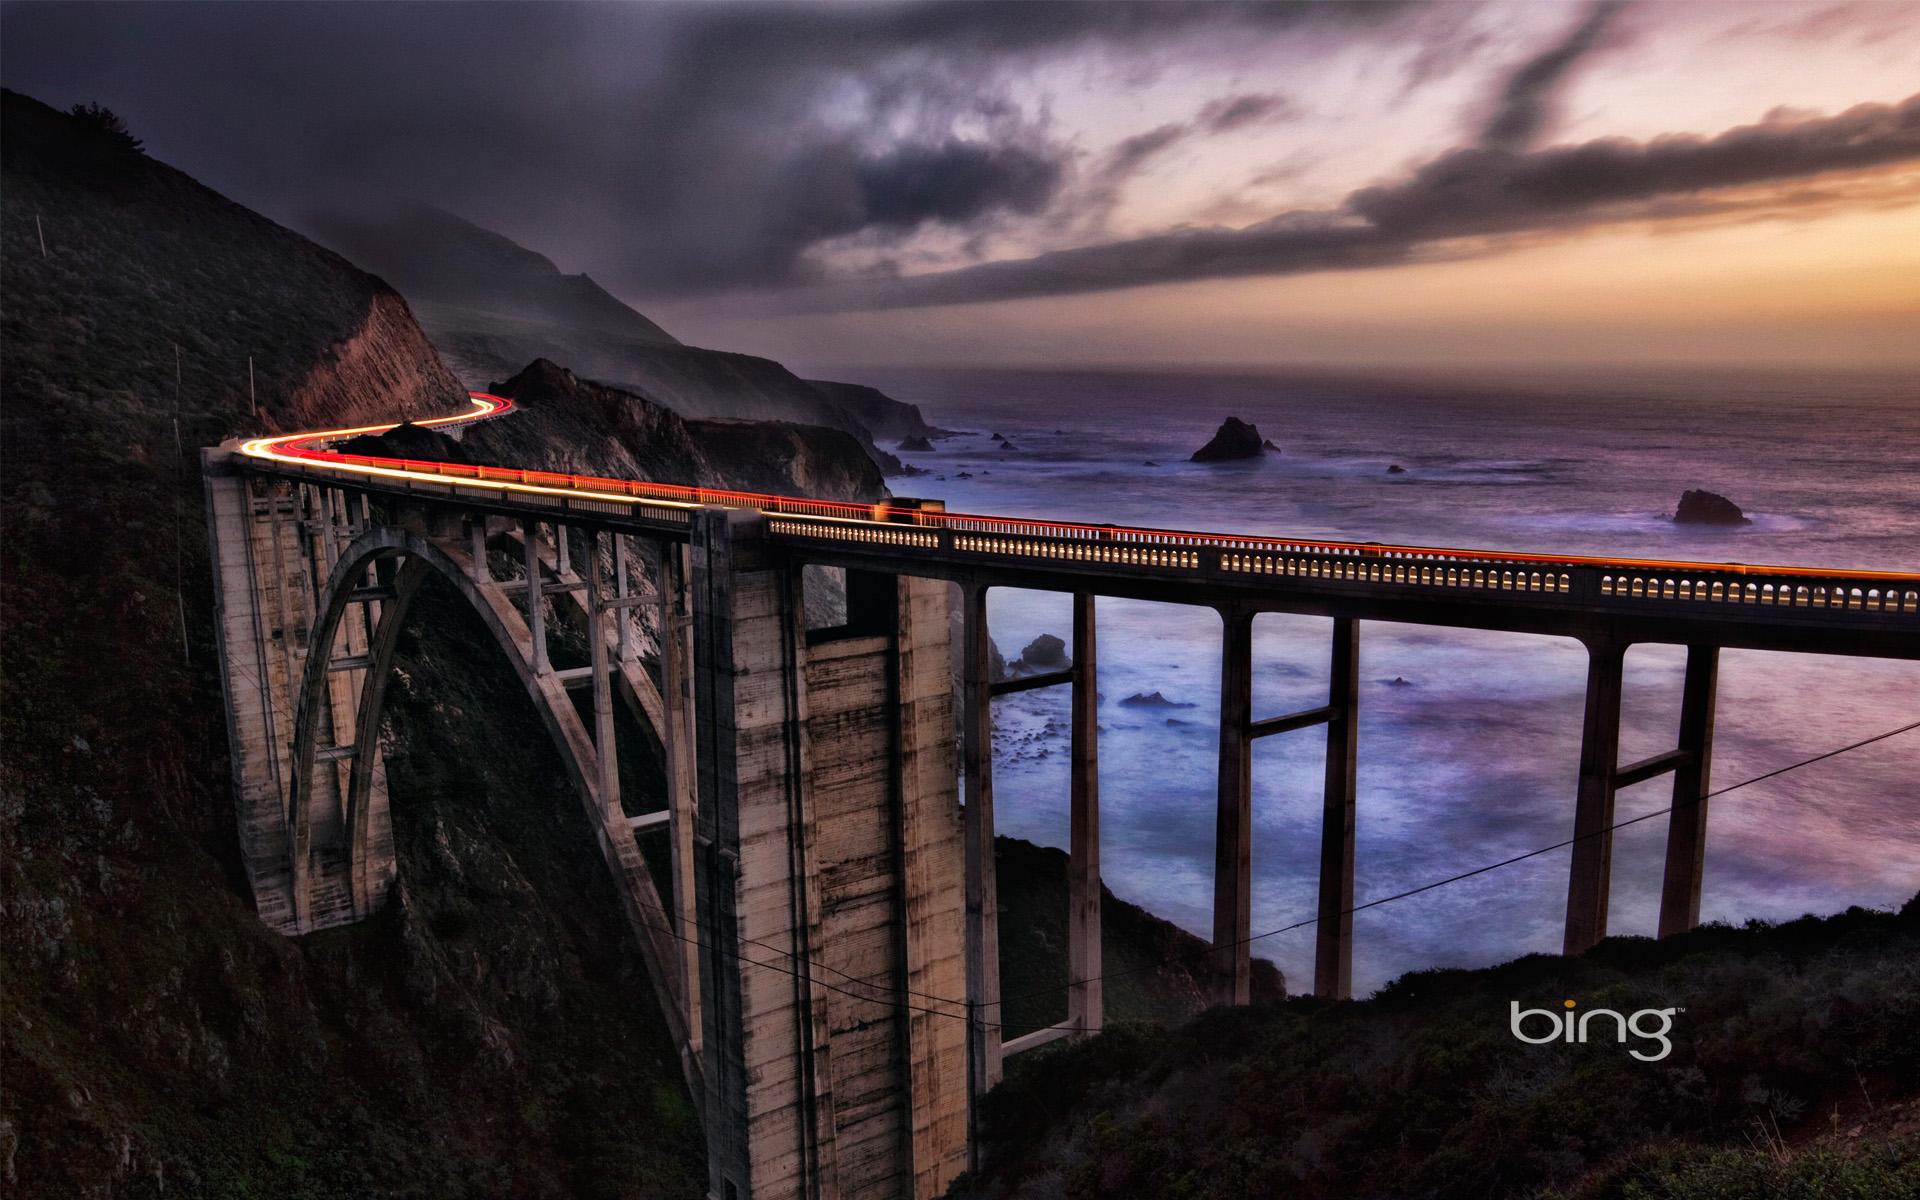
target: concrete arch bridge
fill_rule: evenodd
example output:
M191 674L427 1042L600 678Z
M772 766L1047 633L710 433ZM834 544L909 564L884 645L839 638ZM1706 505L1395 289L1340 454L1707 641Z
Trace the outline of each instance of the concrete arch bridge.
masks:
M1216 999L1244 1004L1250 983L1251 743L1259 737L1315 726L1327 736L1314 990L1335 997L1350 990L1358 670L1363 622L1375 620L1567 636L1588 647L1588 678L1563 945L1575 954L1606 935L1614 791L1665 773L1674 780L1659 931L1670 934L1698 923L1718 653L1723 647L1920 659L1920 574L1545 555L1486 550L1304 540L951 513L927 499L851 504L553 473L346 455L329 445L375 427L256 439L204 452L235 790L245 861L261 919L289 935L358 920L381 906L397 871L379 730L390 661L411 600L428 578L444 578L475 611L526 689L584 807L661 1001L706 1130L711 1195L720 1198L938 1196L969 1163L973 1111L1008 1054L1101 1027L1096 595L1214 607L1223 638L1213 954ZM1045 685L1072 690L1069 1016L1059 1027L1002 1039L993 868L992 699ZM1262 611L1332 617L1327 703L1294 713L1256 715L1251 706L1251 627ZM989 678L986 596L993 587L1058 590L1074 597L1072 668L998 683ZM1642 641L1689 648L1673 750L1633 763L1618 763L1623 655ZM614 724L623 708L658 740L667 769L664 797L622 797ZM833 629L806 627L807 565L844 571L847 617ZM471 410L430 423L452 425L506 415L510 401L475 393ZM551 650L557 626L585 641L588 663L556 667ZM948 645L953 585L958 584L963 671L955 684ZM665 871L649 870L643 839L663 839Z

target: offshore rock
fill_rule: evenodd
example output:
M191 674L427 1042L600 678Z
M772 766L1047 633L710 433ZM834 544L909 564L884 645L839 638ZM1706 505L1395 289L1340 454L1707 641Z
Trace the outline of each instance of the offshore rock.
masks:
M1020 665L1030 668L1062 668L1068 665L1069 660L1065 652L1065 643L1061 638L1050 634L1041 634L1025 647L1018 661Z
M1197 462L1233 461L1260 457L1266 451L1257 427L1230 416L1219 428L1211 440L1191 456L1190 461Z
M1752 523L1738 505L1721 495L1700 489L1692 489L1683 494L1673 518L1674 523L1725 526L1736 526Z

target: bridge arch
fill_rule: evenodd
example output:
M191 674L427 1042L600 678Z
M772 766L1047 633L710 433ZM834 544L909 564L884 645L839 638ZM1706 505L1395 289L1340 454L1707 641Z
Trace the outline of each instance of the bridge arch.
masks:
M508 592L522 581L493 581L483 561L458 543L393 525L370 525L341 550L313 604L306 661L295 695L285 823L296 922L311 926L318 892L329 887L351 910L347 920L367 916L380 905L396 869L391 850L376 844L375 830L386 826L384 774L376 769L379 736L394 654L414 600L429 578L443 579L478 616L527 693L566 770L638 940L645 965L690 1079L697 1080L697 1035L685 954L678 952L677 917L663 902L614 787L605 787L601 751L568 692L568 682L535 654L534 634ZM328 696L335 644L353 604L379 603L377 619L367 620L367 652L349 660L366 673L353 706L352 743L328 747L319 744L333 722ZM329 759L348 759L340 847L315 877L316 772ZM661 693L637 660L611 664L634 715L672 759L674 731ZM589 624L589 638L601 636L599 627ZM539 561L537 538L529 560ZM674 856L675 873L687 867Z

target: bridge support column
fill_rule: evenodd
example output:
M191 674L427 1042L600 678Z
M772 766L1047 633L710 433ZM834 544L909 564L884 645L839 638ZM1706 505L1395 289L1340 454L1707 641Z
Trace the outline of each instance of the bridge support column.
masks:
M1090 593L1074 594L1071 732L1069 907L1068 1023L1082 1034L1097 1032L1103 1024L1102 969L1102 892L1100 861L1098 751L1098 695L1095 597Z
M682 1005L687 1018L689 1056L700 1055L704 1035L699 914L695 861L697 810L696 712L694 699L693 586L686 548L676 543L663 543L660 548L660 575L657 587L660 604L659 645L666 727L669 825L673 864L673 895L668 899L679 944L676 949L682 983Z
M539 553L539 522L530 520L524 524L523 537L524 593L527 610L527 626L531 643L531 660L535 674L545 674L550 670L545 632L544 600L541 565Z
M217 645L227 704L229 742L243 861L262 922L284 933L299 933L348 922L360 914L347 849L347 799L356 771L378 807L375 826L384 814L385 773L374 732L357 728L361 697L368 687L370 638L378 619L377 588L367 588L368 601L351 606L329 644L308 644L320 590L340 553L334 499L322 490L244 475L222 449L202 453L215 584ZM304 679L316 654L326 673L309 719L324 760L314 765L305 789L295 789L296 764L291 754ZM303 806L306 841L296 845L292 807ZM372 877L378 886L392 873Z
M1350 999L1351 990L1356 802L1359 645L1357 621L1335 617L1332 639L1317 926L1314 993L1324 998Z
M956 806L945 589L932 581L870 575L857 578L862 621L831 630L805 627L805 572L768 543L760 514L703 510L694 516L692 547L699 796L696 859L710 1192L717 1197L869 1200L938 1197L967 1164L967 1039L959 997L965 984L962 834Z
M1581 751L1563 949L1565 955L1581 954L1607 935L1613 825L1625 644L1614 640L1598 640L1588 644L1589 659Z
M969 1072L972 1119L977 1121L978 1100L1002 1078L1002 1051L992 769L992 689L986 588L975 585L962 585L963 652L961 681L966 899L967 997L970 1017Z
M1690 645L1687 652L1680 721L1678 749L1685 756L1675 771L1658 933L1664 937L1696 927L1699 917L1707 822L1712 740L1717 690L1718 648L1710 645Z
M1251 650L1253 613L1236 609L1222 609L1223 627L1213 925L1214 961L1214 1004L1243 1005L1250 1002L1251 964L1251 708Z

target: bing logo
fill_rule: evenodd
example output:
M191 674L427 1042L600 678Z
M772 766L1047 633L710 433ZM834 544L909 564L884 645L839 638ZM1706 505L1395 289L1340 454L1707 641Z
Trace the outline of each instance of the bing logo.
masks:
M1568 999L1563 1002L1564 1013L1548 1009L1521 1009L1517 1001L1510 1002L1510 1029L1516 1040L1535 1045L1557 1042L1586 1044L1597 1021L1600 1025L1600 1036L1604 1038L1610 1029L1616 1041L1625 1045L1630 1034L1649 1043L1658 1043L1658 1051L1650 1053L1639 1047L1628 1050L1631 1056L1646 1063L1660 1061L1671 1053L1672 1045L1668 1036L1673 1029L1673 1016L1684 1008L1642 1009L1628 1015L1609 1009L1593 1009L1576 1014L1577 1001ZM1529 1022L1537 1032L1528 1033Z

